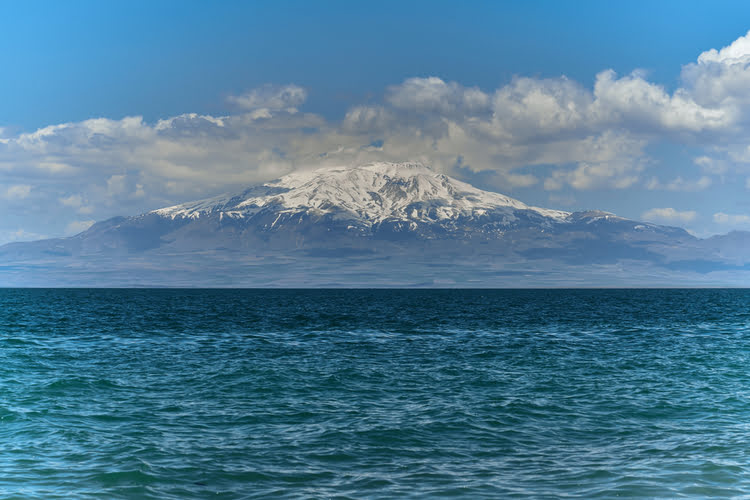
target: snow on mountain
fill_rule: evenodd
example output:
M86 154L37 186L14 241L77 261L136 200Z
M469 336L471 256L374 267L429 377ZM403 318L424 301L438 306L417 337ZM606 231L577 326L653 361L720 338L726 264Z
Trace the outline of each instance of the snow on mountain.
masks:
M680 228L644 223L596 210L570 213L533 207L498 193L485 191L415 163L375 163L369 165L301 171L236 193L173 206L134 216L109 218L72 237L0 245L0 280L30 286L88 286L92 284L207 286L380 286L452 283L463 286L521 286L674 284L673 276L681 276L691 284L745 283L750 271L746 233L700 240Z
M250 217L267 208L281 214L287 213L308 212L318 215L332 214L337 218L356 219L369 225L388 220L402 220L436 222L465 217L480 217L491 212L525 210L559 221L565 220L570 213L528 206L519 201L497 193L481 190L418 163L375 163L356 167L338 167L296 172L267 183L249 188L241 193L220 196L155 210L151 212L170 219L196 219L208 214L240 218Z

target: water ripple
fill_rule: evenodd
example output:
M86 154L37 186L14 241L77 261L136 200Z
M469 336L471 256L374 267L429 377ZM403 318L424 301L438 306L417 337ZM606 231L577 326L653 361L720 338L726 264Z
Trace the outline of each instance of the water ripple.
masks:
M750 489L750 311L750 292L742 290L449 291L21 290L0 290L0 496L11 498L350 498L455 497L478 498L744 497Z

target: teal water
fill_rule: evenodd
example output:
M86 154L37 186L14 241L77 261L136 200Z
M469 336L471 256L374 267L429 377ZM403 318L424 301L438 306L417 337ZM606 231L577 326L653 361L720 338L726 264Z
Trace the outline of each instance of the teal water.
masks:
M482 498L629 497L692 498L744 496L750 489L750 290L305 291L217 290L30 290L0 289L0 498L356 498L449 497Z

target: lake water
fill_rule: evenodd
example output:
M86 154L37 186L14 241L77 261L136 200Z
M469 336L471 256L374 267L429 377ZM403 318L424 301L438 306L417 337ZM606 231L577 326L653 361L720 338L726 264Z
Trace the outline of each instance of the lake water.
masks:
M0 289L0 495L4 498L354 498L461 497L470 498L643 497L694 498L741 496L750 491L750 290L68 290Z

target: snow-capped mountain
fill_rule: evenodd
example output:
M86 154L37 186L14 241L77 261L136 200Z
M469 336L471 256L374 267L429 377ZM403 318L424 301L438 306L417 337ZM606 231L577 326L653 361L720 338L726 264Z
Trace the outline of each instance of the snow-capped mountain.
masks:
M739 238L699 240L682 229L634 221L601 211L569 212L533 207L501 194L480 189L416 163L377 163L369 165L301 171L234 193L159 209L136 216L108 219L73 237L0 246L0 279L11 275L25 284L31 275L40 284L90 284L106 275L112 284L240 285L379 285L453 283L468 285L507 286L566 283L607 285L653 281L653 276L672 276L676 273L698 273L699 277L712 273L742 270L750 259L727 246Z
M432 223L463 218L476 218L499 211L509 214L518 210L531 211L541 216L556 220L562 220L569 216L568 212L531 207L519 201L500 194L481 190L451 177L437 173L430 168L418 163L375 163L351 168L326 168L294 173L271 182L249 188L240 193L221 196L160 209L152 212L164 217L197 219L203 216L220 214L232 218L250 218L264 210L272 210L281 218L285 215L303 212L320 216L330 214L337 218L357 220L368 227L390 220Z

